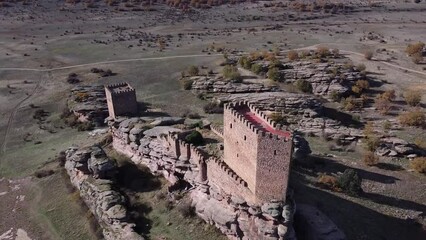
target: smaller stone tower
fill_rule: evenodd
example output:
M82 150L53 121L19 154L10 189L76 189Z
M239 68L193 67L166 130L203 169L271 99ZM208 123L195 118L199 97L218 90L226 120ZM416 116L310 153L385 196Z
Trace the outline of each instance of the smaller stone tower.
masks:
M137 114L138 109L136 97L135 89L126 82L125 83L121 83L109 85L105 85L105 90L108 108L109 116L115 118L121 115L133 115Z

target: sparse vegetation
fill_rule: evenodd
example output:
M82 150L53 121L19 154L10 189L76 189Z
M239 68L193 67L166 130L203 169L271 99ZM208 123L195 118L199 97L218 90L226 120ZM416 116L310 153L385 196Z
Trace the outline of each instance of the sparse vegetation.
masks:
M364 164L368 166L372 166L377 165L377 164L379 161L379 157L374 154L374 152L369 151L364 154L363 159Z
M269 69L267 73L268 78L276 82L282 81L281 80L282 78L281 73L280 73L278 68L274 67L270 69Z
M190 90L192 88L193 80L189 79L186 79L182 80L182 86L184 90Z
M196 66L193 65L189 67L187 71L189 76L195 76L199 74L199 68Z
M288 52L287 55L288 59L291 61L295 61L299 59L299 55L297 51L293 50L292 50Z
M223 113L223 106L220 106L222 105L215 103L211 102L207 104L203 107L205 113L212 114L219 114Z
M237 67L236 67L232 65L227 65L223 68L223 72L222 72L224 77L229 80L232 80L240 82L242 79Z
M373 57L373 52L369 50L368 50L364 52L364 56L366 60L371 60Z
M424 112L420 109L413 109L406 112L401 113L399 116L400 123L406 126L412 126L421 127L425 126L426 117Z
M358 80L352 87L352 92L357 93L355 94L360 94L364 92L370 88L369 82L366 80Z
M269 115L269 116L271 119L272 120L279 124L285 125L288 124L287 119L284 115L277 112L275 112Z
M195 130L193 130L190 134L185 137L185 141L196 146L202 145L204 143L204 139L201 133Z
M417 157L410 161L410 168L415 171L419 173L421 173L426 174L426 157Z
M422 96L421 92L419 91L413 90L409 90L404 93L404 98L407 104L411 106L416 106L421 102Z
M296 81L296 86L299 91L306 93L312 93L312 84L306 80L302 79L300 79Z

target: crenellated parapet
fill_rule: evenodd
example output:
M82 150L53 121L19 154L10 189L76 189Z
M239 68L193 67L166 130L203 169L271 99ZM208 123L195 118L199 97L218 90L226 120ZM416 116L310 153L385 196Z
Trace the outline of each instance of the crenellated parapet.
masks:
M210 127L211 131L220 137L223 138L223 128L220 127L215 125L211 125Z
M129 93L131 94L135 93L135 90L129 83L125 82L121 82L123 83L119 83L107 85L104 87L107 89L111 92L111 96L112 95L130 94Z
M268 116L261 110L252 103L245 101L240 101L238 102L229 103L224 106L224 111L228 111L237 120L240 125L243 125L260 137L266 137L273 138L277 140L282 140L285 142L292 141L292 133L285 127L277 123ZM248 108L250 112L258 118L262 120L262 122L275 131L272 132L268 131L261 125L250 121L247 117L243 115L241 109L245 109L243 108Z
M241 186L246 188L248 186L246 182L240 177L223 161L215 157L210 157L207 161L210 163L214 163L215 165L219 167L219 169L223 172L224 176L228 176L229 177L236 183ZM210 179L208 180L213 182L216 180L214 179Z

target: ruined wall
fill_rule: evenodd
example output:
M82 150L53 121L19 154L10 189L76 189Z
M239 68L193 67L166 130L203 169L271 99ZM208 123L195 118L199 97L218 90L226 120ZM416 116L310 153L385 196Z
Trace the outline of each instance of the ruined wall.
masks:
M268 134L260 134L258 137L258 153L257 160L256 183L256 190L255 194L258 199L262 201L266 201L277 200L285 202L285 198L287 190L289 173L290 171L290 164L292 153L292 138L287 139Z
M246 181L250 190L254 193L256 184L255 182L256 172L257 141L257 135L252 126L243 116L239 114L228 105L226 105L224 112L224 127L223 131L224 139L224 160L228 166L236 172L240 177Z

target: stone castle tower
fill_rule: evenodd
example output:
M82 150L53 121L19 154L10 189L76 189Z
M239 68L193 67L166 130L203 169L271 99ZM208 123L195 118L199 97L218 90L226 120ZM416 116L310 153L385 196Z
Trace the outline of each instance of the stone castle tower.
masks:
M238 102L225 105L224 114L224 126L223 130L224 144L224 162L240 177L246 182L249 190L254 194L256 201L267 201L276 200L285 201L289 175L290 164L292 152L293 136L291 132L282 129L282 127L271 120L262 112L251 104L244 102Z
M108 108L109 116L115 118L120 115L133 115L137 114L138 110L135 89L127 83L117 83L119 84L106 85L105 90Z

